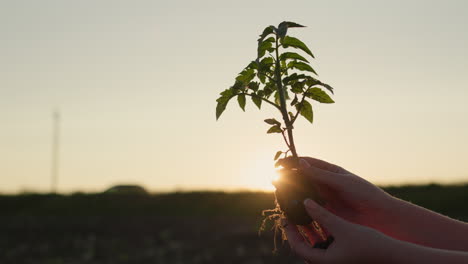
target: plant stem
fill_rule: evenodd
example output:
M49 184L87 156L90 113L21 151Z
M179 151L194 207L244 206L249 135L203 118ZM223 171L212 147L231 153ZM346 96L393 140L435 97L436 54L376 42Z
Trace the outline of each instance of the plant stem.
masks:
M288 151L290 151L290 145L287 139L286 138L284 131L285 133L284 129L281 133L286 144L288 148Z
M294 142L293 133L292 128L293 130L292 124L290 120L288 115L285 96L285 92L283 88L281 74L281 67L279 57L279 45L278 40L279 36L276 34L276 44L275 53L276 51L275 74L276 84L279 96L280 102L280 110L287 130L289 142L288 146L294 158L298 160L298 156L296 150Z

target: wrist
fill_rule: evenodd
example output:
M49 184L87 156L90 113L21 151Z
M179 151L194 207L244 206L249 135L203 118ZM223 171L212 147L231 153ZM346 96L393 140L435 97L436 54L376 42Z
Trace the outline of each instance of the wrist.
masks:
M411 263L424 263L428 264L437 263L452 263L456 264L460 263L467 263L468 259L468 252L450 250L446 250L437 248L427 247L399 240L393 239L393 246L389 247L388 262L384 262L390 264L396 263L400 264Z
M408 254L414 254L414 248L412 244L404 241L398 240L393 238L389 238L389 245L386 249L386 254L387 264L397 264L408 263Z
M384 234L373 229L374 233L374 242L370 245L370 249L368 257L365 262L366 263L396 264L400 264L404 254L400 255L402 251L406 250L406 246L404 242L398 240Z

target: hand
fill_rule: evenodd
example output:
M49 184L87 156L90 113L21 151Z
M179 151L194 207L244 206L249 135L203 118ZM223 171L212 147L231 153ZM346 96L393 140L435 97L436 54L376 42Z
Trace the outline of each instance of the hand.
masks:
M391 264L389 257L394 250L398 249L399 243L395 240L373 229L359 225L351 223L333 214L310 199L306 199L305 206L308 214L320 224L325 227L334 238L334 242L326 250L313 248L309 243L305 241L294 224L288 224L287 219L284 226L287 237L292 250L309 263L385 263L386 260Z
M307 157L302 157L300 161L300 172L316 184L322 199L326 201L325 208L342 218L350 222L371 227L384 232L384 226L382 223L388 220L391 216L392 212L388 209L393 201L392 197L381 189L367 181L340 167L318 159ZM278 164L287 169L291 168L293 163L293 159L283 159Z
M317 185L321 198L327 203L323 206L336 215L350 222L370 227L396 239L434 248L463 251L468 251L468 224L450 218L391 196L376 186L354 174L338 166L316 159L304 156L300 161L300 172ZM292 159L283 159L278 163L287 169L292 168L294 163Z

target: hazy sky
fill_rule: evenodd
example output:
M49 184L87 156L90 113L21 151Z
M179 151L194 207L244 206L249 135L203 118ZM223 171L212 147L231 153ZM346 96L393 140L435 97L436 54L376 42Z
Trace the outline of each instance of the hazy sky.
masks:
M50 185L52 110L59 107L63 118L59 190L64 191L84 190L91 191L102 190L116 183L138 183L152 190L265 188L272 177L272 158L277 149L284 149L281 136L264 134L268 126L261 120L279 115L266 106L259 112L249 100L245 114L233 101L219 121L215 121L215 100L220 92L231 85L237 73L256 56L256 39L265 26L286 20L295 21L309 27L290 31L308 44L317 57L314 63L320 79L335 86L335 105L314 105L315 121L312 126L301 120L295 129L298 154L318 157L340 165L375 183L384 184L468 181L468 1L233 1L119 1L113 0L49 1L0 0L0 192L31 190L47 191Z

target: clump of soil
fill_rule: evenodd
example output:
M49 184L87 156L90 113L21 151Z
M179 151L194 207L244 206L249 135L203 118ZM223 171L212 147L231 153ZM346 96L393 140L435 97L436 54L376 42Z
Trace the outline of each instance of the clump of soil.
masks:
M294 169L283 170L280 178L274 182L276 189L275 193L277 202L280 208L288 219L291 222L297 225L306 225L311 224L312 220L307 213L304 206L303 201L308 198L314 200L320 204L324 204L318 195L318 191L315 185Z
M264 230L268 221L273 221L273 227L276 239L276 233L281 232L283 241L287 239L283 227L280 222L281 218L286 217L291 224L297 225L299 230L303 236L310 244L316 248L326 249L333 241L333 237L327 236L325 231L321 228L319 224L312 219L307 213L304 206L303 201L308 198L313 200L320 204L325 204L320 197L316 186L302 175L295 169L283 169L280 178L273 183L276 188L275 194L276 200L276 208L268 210L264 210L262 213L264 217L260 231ZM277 250L277 242L275 238L274 245Z

